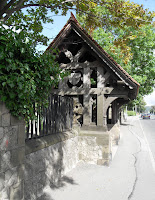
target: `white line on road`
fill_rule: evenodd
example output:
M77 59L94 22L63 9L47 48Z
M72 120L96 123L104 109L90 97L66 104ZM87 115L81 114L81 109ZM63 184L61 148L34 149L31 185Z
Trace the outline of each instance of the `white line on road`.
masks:
M142 133L144 137L145 143L146 141L146 146L147 146L150 157L153 169L155 172L155 160L153 154L151 150L146 136L143 128L139 119L140 126L142 130Z

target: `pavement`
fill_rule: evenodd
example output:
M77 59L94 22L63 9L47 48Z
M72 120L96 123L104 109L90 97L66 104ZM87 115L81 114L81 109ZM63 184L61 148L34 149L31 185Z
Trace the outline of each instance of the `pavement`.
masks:
M44 190L45 198L41 199L48 200L155 200L155 175L149 158L149 154L146 146L140 143L145 143L145 141L140 141L143 137L140 131L140 127L137 127L138 119L135 117L129 117L127 121L121 127L121 138L117 150L113 159L109 167L105 166L100 166L81 162L71 171L63 177L58 187L52 187L47 186ZM148 184L150 188L146 189Z

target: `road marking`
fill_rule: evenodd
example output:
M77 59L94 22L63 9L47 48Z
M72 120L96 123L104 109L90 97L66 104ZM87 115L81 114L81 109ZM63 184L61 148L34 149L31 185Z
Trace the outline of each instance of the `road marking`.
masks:
M155 172L155 160L152 152L150 148L149 143L146 136L143 128L139 119L138 119L140 124L140 128L141 127L144 138L145 141L147 146L150 157L153 169Z

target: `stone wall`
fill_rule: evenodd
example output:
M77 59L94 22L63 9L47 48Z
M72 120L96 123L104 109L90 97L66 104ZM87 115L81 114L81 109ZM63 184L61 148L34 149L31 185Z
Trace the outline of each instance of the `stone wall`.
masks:
M82 160L88 163L90 163L100 165L109 165L111 149L109 148L111 147L110 142L109 132L98 131L82 130L81 130L79 138L79 156L80 160Z
M23 195L24 195L24 170L25 150L25 126L24 121L20 120L18 120L10 115L9 110L7 110L4 103L0 102L0 199L5 200L20 200L24 199Z
M78 155L79 150L78 149L78 137L76 136L76 132L67 132L65 133L59 133L61 134L47 136L41 139L34 140L30 140L26 145L25 168L25 199L31 200L32 199L43 199L45 194L44 195L44 191L49 187L53 188L54 187L61 187L62 183L61 178L64 175L74 167L75 167L79 160ZM40 148L40 150L36 149Z
M110 146L111 142L110 132L96 131L82 131L77 126L74 130L53 135L48 135L41 138L28 140L25 143L25 124L23 120L19 120L11 115L2 102L0 102L0 200L40 200L45 199L45 193L46 188L51 188L60 187L68 181L72 182L69 178L63 179L62 178L66 173L76 166L77 163L81 160L91 163L102 165L109 165L109 156L111 152Z

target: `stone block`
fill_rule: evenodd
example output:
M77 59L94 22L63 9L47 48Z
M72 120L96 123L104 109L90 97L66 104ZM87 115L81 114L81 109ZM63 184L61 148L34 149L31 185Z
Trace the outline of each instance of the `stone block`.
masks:
M14 116L11 116L11 124L12 126L19 125L23 125L21 124L25 125L25 123L24 119L20 119Z
M109 166L109 160L100 159L97 161L97 165L100 165Z
M23 163L24 162L25 154L25 149L23 148L19 148L21 149L16 149L8 151L1 151L0 154L0 172L3 172L11 168L13 168Z
M0 111L2 114L9 113L9 109L6 108L8 107L6 107L4 102L0 101Z
M18 145L21 146L25 145L25 135L26 137L25 129L25 125L19 125L18 128L18 136L17 141L18 139Z
M9 151L1 151L0 154L0 165L1 163L0 168L0 172L4 172L9 169L12 168L11 161L11 152Z
M25 164L25 163L18 166L17 167L17 172L18 180L20 183L23 179L24 181L25 175L24 177L25 169Z
M20 182L19 182L13 185L10 189L10 196L9 200L24 200L24 182L22 181Z
M45 172L43 172L39 173L36 177L35 176L33 180L34 180L33 184L36 186L36 190L37 198L43 195L43 190L46 185L47 181L48 182Z
M45 171L45 166L46 168L45 163L46 156L47 155L43 156L44 155L41 151L37 151L39 152L36 152L34 162L33 161L34 174L36 175L43 171ZM48 158L46 159L51 159L49 158Z
M37 187L35 184L34 186L33 179L29 178L31 179L26 180L24 183L24 194L25 200L36 200L37 198Z
M19 148L9 151L11 152L11 154L10 161L12 166L14 167L19 165L23 163L24 163L25 155L25 148L23 147Z
M7 188L11 187L19 182L18 181L17 167L13 168L12 168L5 171L5 187Z
M1 141L3 140L4 136L4 130L1 126L0 128L0 148L1 146ZM0 149L1 151L1 147Z
M11 118L11 114L9 113L4 113L6 114L2 114L2 126L7 127L5 126L10 126Z
M4 189L5 185L5 174L4 173L0 173L0 191L2 191ZM0 198L1 200L1 195Z
M0 128L2 125L2 114L0 110Z
M14 127L4 127L4 136L0 142L1 142L1 150L9 150L17 148L17 141L18 127L16 126L12 126Z
M25 158L25 170L24 174L25 180L27 180L31 178L33 178L34 174L34 169L33 165L34 161L33 157L29 155L28 154Z
M98 145L107 146L109 145L109 135L107 134L100 136L97 137L96 141Z

